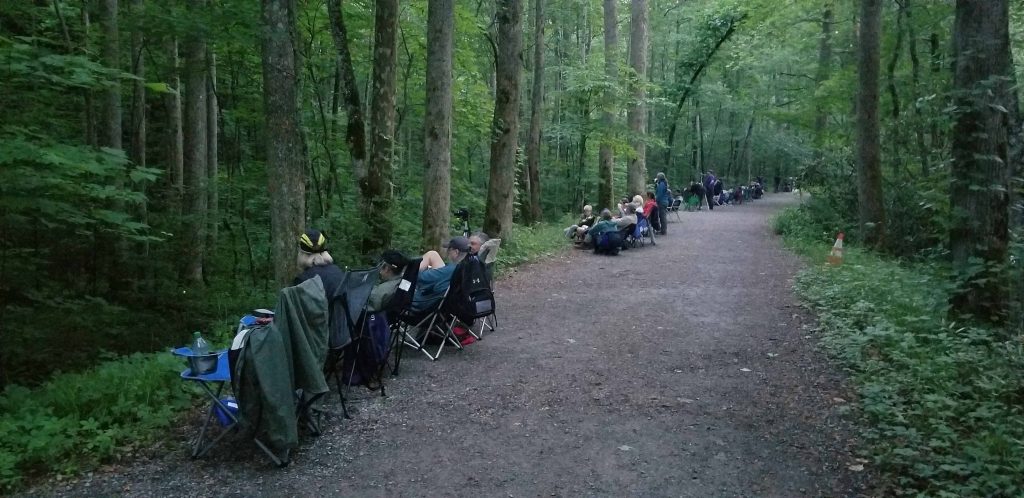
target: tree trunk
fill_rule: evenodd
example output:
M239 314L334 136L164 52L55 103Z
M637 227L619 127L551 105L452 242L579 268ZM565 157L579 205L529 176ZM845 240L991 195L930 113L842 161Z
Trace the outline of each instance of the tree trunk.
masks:
M907 31L909 56L911 61L912 77L911 94L910 98L913 104L915 120L914 126L919 159L920 163L922 176L928 175L931 169L929 151L925 143L924 118L921 105L918 101L920 96L920 61L918 56L916 34L912 14L912 0L903 0L902 8L904 12Z
M612 109L614 102L614 91L608 90L605 95L602 119L604 129L599 151L599 183L597 209L614 206L613 194L614 158L612 147L612 131L614 127L615 115ZM618 39L617 26L618 20L616 0L604 0L603 4L604 12L604 42L605 74L612 83L618 80Z
M214 51L210 49L207 56L208 70L207 99L207 162L208 184L208 218L207 247L212 250L218 240L219 206L218 171L219 167L218 156L219 112L217 89L216 56Z
M893 47L893 51L887 65L887 85L890 96L892 125L891 132L891 156L889 160L890 167L894 174L903 169L903 151L906 147L904 143L904 135L900 120L901 108L899 90L896 83L896 70L902 50L905 33L903 21L905 13L903 5L899 4L896 19L896 39Z
M1007 0L957 0L954 27L954 89L956 112L953 130L950 203L952 215L950 237L950 245L957 287L950 301L952 313L972 315L976 319L998 323L1006 319L1008 289L1005 269L1008 244L1009 136L1010 108L1014 103L1010 93L1012 74L1009 47L1009 12Z
M103 92L102 103L102 115L99 142L101 146L117 149L122 149L122 120L121 91L119 79L112 77L109 87ZM121 70L118 19L118 0L100 0L100 22L103 35L101 49L101 55L104 66L110 69Z
M376 4L375 25L375 35L372 82L373 98L370 113L372 135L370 162L366 177L359 182L364 207L362 211L365 228L362 238L361 253L368 256L377 254L390 246L392 223L390 214L391 200L392 153L395 133L396 115L398 0L378 0Z
M268 186L270 200L272 257L275 281L280 285L287 285L295 274L296 238L305 228L305 191L306 161L299 112L299 69L301 65L297 51L296 12L294 0L262 0L262 64Z
M366 138L365 121L360 96L347 39L347 29L345 24L340 0L326 0L331 23L331 32L339 59L342 97L347 118L346 137L346 142L352 162L353 175L357 183L361 182L366 176Z
M529 223L540 221L542 217L540 198L541 187L539 177L542 117L544 93L544 31L545 27L544 0L535 0L535 36L533 68L533 86L531 98L531 110L529 135L527 145L527 172L529 188L528 210L529 215L525 221Z
M821 32L819 43L818 58L815 79L816 87L820 89L831 77L832 51L831 42L833 18L832 3L828 2L822 10ZM827 131L828 115L824 97L818 95L815 100L815 128L814 132L815 146L815 161L819 168L822 167Z
M130 160L137 166L146 167L146 105L145 82L145 68L143 52L144 46L144 36L141 27L136 27L131 34L131 72L137 78L133 83L131 112L130 151ZM133 15L140 16L143 9L143 0L132 0L130 4Z
M746 168L747 177L745 183L749 183L753 177L751 169L752 169L752 159L751 155L752 147L752 134L755 118L752 114L744 137L743 148L743 158Z
M188 35L185 46L184 163L188 168L184 176L185 203L183 216L184 222L184 278L191 284L201 284L203 280L203 263L205 252L206 219L208 206L207 186L208 182L207 163L208 156L207 83L206 40L200 30L195 30ZM193 0L188 5L189 12L195 16L206 10L206 0Z
M495 104L492 127L490 154L490 165L487 202L483 228L490 236L510 240L513 212L518 129L520 85L520 65L522 47L521 18L522 0L498 0L496 17L497 21L496 85Z
M881 0L861 0L860 30L858 40L858 66L859 88L857 99L857 144L859 220L865 245L878 248L884 247L886 221L883 201L880 150L879 123L879 80L880 58Z
M647 0L631 0L631 8L629 62L635 73L635 78L632 82L632 100L627 112L627 119L630 131L634 136L632 140L635 155L629 159L627 171L627 189L630 195L638 194L644 192L646 181L646 147L643 139L646 134L646 109L643 101L646 97L645 87L647 68L648 25Z
M182 96L183 90L179 76L179 68L178 45L176 39L170 38L167 43L165 50L167 51L171 66L168 80L173 88L164 97L164 102L168 116L168 120L166 136L167 172L167 181L172 190L171 201L174 206L173 212L180 213L183 196L184 158L184 143L182 116Z
M98 134L96 122L96 117L94 114L94 91L86 89L84 92L84 105L85 139L86 144L93 146L98 146ZM87 54L91 51L89 42L91 38L91 27L89 11L90 2L81 2L80 15L83 33L82 52Z
M423 185L422 250L437 249L450 233L451 199L451 165L453 40L454 24L453 20L454 10L453 0L429 0L428 5L426 91L425 138L425 147L427 166L426 177Z

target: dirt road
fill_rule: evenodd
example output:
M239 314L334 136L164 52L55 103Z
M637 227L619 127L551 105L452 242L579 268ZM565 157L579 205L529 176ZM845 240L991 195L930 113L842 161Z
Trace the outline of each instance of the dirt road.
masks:
M168 456L149 459L36 492L73 495L404 496L617 496L752 497L857 496L864 476L847 469L853 462L851 433L837 412L844 396L839 378L815 349L805 314L791 292L792 278L800 264L770 232L769 215L795 200L790 194L776 194L751 204L682 215L656 245L611 257L571 250L551 260L528 266L497 283L500 329L462 352L447 351L437 363L411 351L399 377L391 382L388 399L373 398L357 404L353 420L330 420L326 435L305 442L285 470L270 468L249 443L220 448L201 461L186 458L184 430Z

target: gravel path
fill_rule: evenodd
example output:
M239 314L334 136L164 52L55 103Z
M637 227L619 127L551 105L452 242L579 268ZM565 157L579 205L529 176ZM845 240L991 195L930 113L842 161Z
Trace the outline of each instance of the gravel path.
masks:
M846 396L839 376L815 349L808 318L791 292L792 278L800 264L770 232L768 216L797 200L790 194L775 194L753 204L685 214L654 247L630 250L614 258L571 249L544 262L527 266L497 283L500 329L462 352L448 351L435 363L410 350L401 376L389 383L389 397L356 402L353 420L329 419L327 432L318 439L305 439L289 467L278 471L267 464L251 444L241 442L219 447L201 461L188 460L185 449L187 428L159 456L111 466L72 482L48 484L30 494L82 495L465 496L593 496L776 497L861 495L865 476L847 469L854 464L852 433L837 411Z

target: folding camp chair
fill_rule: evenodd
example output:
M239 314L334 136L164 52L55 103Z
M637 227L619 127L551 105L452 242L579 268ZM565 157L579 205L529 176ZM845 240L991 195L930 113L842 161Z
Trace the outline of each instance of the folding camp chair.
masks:
M500 249L501 239L490 239L481 246L479 258L485 265L487 279L490 286L491 292L493 295L494 269L497 260L497 256ZM497 322L496 313L491 313L481 320L480 330L474 334L478 339L483 337L485 328L493 332L497 327Z
M682 221L679 213L683 205L683 199L680 197L676 197L673 201L671 205L666 209L675 215L677 221Z
M379 272L376 268L346 271L330 301L328 355L324 366L325 376L333 376L345 418L349 418L343 386L351 387L356 376L362 381L369 383L376 380L383 397L385 393L384 386L376 372L366 369L360 357L365 348L371 348L370 337L366 332L367 324L365 309L374 285L378 282Z
M322 371L328 351L329 333L329 308L321 279L317 276L299 284L279 290L273 322L240 328L233 341L230 353L230 378L233 390L238 400L240 424L263 440L277 465L287 465L289 452L299 444L299 428L304 425L315 435L319 435L318 412L313 406L330 390Z
M398 326L405 345L420 351L433 361L437 361L447 342L461 351L462 345L450 328L445 326L445 317L441 312L441 308L449 297L451 289L450 285L438 302L434 303L428 308L420 310L414 310L410 308L398 316ZM431 353L428 342L432 339L440 340L437 350Z
M650 224L649 220L641 214L637 213L637 223L633 227L632 231L628 233L627 242L633 248L646 246L646 239L650 239L651 245L655 245L654 235L654 231Z
M389 347L394 363L392 370L392 375L397 377L403 353L405 341L403 317L407 318L412 315L411 304L418 280L420 257L409 261L403 272L400 283L391 299L387 304L385 311L385 315L388 321L391 342ZM381 373L388 367L386 363L381 366Z
M687 211L696 211L700 209L702 201L701 196L695 194L687 197L685 205Z
M221 396L225 385L231 383L230 369L227 351L222 351L217 356L217 365L214 371L204 374L193 372L192 368L187 368L181 372L180 377L184 380L197 383L211 400L210 408L201 428L193 443L192 458L200 458L230 433L237 432L239 421L237 414L238 408L237 402L233 398ZM258 437L253 437L254 442L277 466L285 465ZM186 358L194 355L191 349L187 347L172 349L172 354ZM211 439L209 431L213 418L217 419L222 428L219 434Z

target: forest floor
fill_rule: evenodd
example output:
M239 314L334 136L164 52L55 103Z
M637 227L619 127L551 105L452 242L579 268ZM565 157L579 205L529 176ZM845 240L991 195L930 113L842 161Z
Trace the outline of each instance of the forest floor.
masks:
M816 347L812 315L798 305L791 283L801 264L771 232L769 217L780 209L798 202L792 194L769 194L765 199L745 205L671 216L668 236L659 237L657 246L628 250L613 258L570 249L545 261L527 265L497 283L499 329L462 351L447 350L437 363L408 350L400 376L389 383L387 399L359 394L351 421L332 417L319 439L305 438L287 469L273 469L251 443L237 442L216 448L202 460L189 460L186 445L196 426L178 428L170 440L129 462L117 463L71 481L50 483L27 492L32 495L245 496L631 496L748 497L854 496L864 495L871 472L854 472L857 441L840 408L851 398L840 374Z

